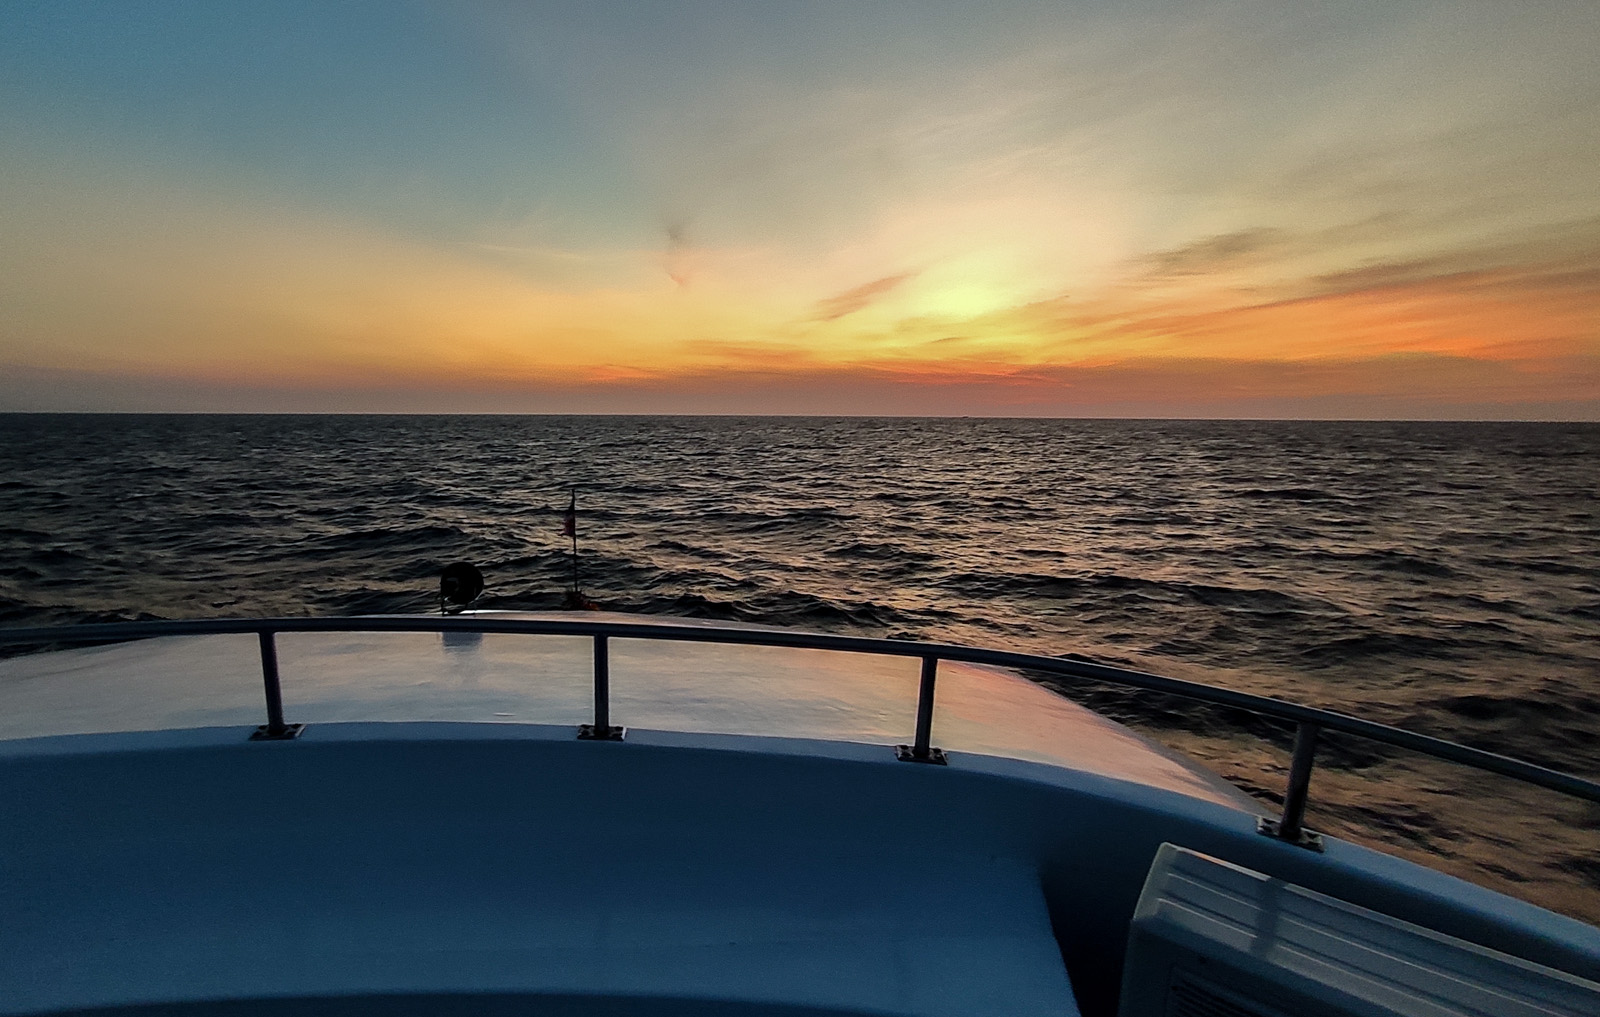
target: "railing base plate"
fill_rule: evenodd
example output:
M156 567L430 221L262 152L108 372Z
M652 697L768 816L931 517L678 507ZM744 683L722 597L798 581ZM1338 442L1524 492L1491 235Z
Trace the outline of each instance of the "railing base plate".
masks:
M911 745L897 745L895 749L896 757L898 761L942 765L947 765L948 761L946 754L941 748L930 747L926 756L918 756Z
M248 738L253 741L293 740L300 736L306 726L302 723L286 724L280 732L272 732L267 724L258 726Z
M622 742L625 738L626 730L624 726L614 725L610 726L602 732L592 724L580 724L577 736L579 740L612 741Z
M1296 839L1286 839L1280 835L1280 826L1278 820L1262 817L1257 820L1257 830L1259 834L1320 853L1325 850L1323 838L1320 834L1302 829Z

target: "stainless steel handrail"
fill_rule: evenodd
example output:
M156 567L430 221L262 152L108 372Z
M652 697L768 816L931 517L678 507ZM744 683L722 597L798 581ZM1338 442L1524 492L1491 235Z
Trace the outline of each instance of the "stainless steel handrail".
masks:
M737 628L683 623L420 615L308 618L203 619L0 629L0 645L111 642L166 636L258 634L269 722L256 733L266 739L293 737L300 728L283 720L274 637L279 632L463 632L586 636L595 641L595 723L586 737L612 741L621 732L609 724L609 638L647 639L828 650L916 658L923 661L914 742L901 748L901 758L919 762L941 762L944 754L930 745L937 664L945 660L1015 668L1165 693L1296 723L1295 751L1281 819L1264 824L1264 831L1293 843L1314 845L1317 841L1301 829L1317 739L1322 730L1342 732L1491 772L1600 804L1600 783L1517 759L1331 711L1179 679L1071 659L955 645L759 628Z

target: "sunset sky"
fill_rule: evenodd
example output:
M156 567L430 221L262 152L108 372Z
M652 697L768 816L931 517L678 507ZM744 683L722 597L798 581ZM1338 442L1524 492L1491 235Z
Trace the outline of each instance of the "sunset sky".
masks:
M907 2L216 3L8 2L0 6L0 410L907 413L1096 416L1456 417L1600 419L1600 7L1596 2Z

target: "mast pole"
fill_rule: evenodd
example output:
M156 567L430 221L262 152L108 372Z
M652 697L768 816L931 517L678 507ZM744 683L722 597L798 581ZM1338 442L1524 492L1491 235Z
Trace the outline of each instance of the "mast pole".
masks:
M579 593L579 571L576 520L576 489L575 484L571 489L569 507L567 517L568 530L571 541L572 592L575 601Z

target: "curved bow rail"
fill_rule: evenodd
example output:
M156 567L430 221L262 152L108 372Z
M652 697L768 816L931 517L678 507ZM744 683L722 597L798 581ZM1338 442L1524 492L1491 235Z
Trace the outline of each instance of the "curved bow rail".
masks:
M921 677L913 744L897 748L900 759L920 763L943 763L944 753L930 744L938 664L944 660L1021 669L1157 692L1236 709L1296 724L1296 735L1282 813L1277 820L1261 820L1262 833L1305 847L1320 848L1320 839L1302 826L1317 742L1322 731L1337 731L1506 776L1600 804L1600 783L1517 759L1344 714L1199 683L1071 659L955 645L769 629L620 621L507 618L476 616L398 616L184 620L0 629L0 645L116 642L167 636L255 634L259 637L267 720L251 737L258 740L294 738L304 725L287 723L283 717L275 639L279 632L460 632L585 636L593 639L595 723L580 727L580 739L620 740L623 729L612 725L609 710L609 639L620 638L816 649L920 659Z

